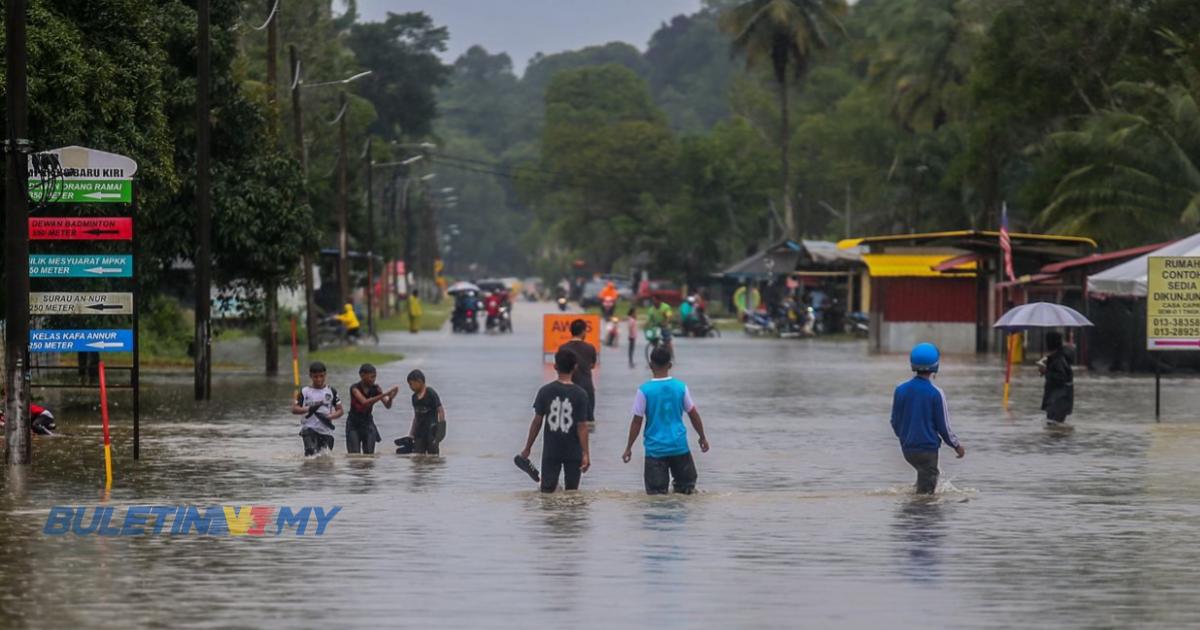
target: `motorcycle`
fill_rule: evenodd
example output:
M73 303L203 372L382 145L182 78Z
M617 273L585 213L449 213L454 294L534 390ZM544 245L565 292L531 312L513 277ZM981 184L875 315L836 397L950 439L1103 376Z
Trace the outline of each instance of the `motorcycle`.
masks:
M352 331L348 331L343 323L335 317L324 317L318 323L317 338L320 346L338 345L355 345L361 340L362 328Z
M567 310L568 304L567 300L565 296L559 296L557 300L558 307L560 311L564 312Z
M611 298L605 298L601 305L601 319L607 320L615 316L616 301Z
M766 312L757 310L753 311L744 311L744 330L747 335L754 336L777 336L779 333L778 328L775 322Z
M619 340L619 319L612 315L608 320L605 336L606 344L611 347L617 347Z
M861 312L854 312L849 314L846 320L846 332L856 337L865 338L869 337L869 316Z
M486 332L511 333L512 329L510 308L506 303L502 303L486 315Z
M684 322L683 330L684 336L705 337L720 337L720 332L712 323L708 317L704 309L698 308L690 319Z
M501 305L499 313L499 332L504 333L513 333L511 313L511 307L506 303Z
M457 299L455 307L451 320L453 332L476 333L479 329L479 324L477 318L477 314L480 308L480 303L475 295L463 295Z

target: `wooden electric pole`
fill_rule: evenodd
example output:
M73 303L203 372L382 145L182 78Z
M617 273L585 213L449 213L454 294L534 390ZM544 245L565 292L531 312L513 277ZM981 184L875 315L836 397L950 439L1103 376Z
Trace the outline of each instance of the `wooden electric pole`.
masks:
M26 44L27 0L6 0L6 102L7 108L5 241L4 246L5 278L5 383L6 391L5 460L10 465L26 465L31 463L31 440L28 391L29 347L29 265L27 172L29 144L27 137L27 57Z

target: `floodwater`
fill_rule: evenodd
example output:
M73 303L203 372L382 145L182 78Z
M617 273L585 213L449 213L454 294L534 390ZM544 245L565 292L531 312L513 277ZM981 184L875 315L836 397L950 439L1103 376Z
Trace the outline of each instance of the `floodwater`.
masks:
M347 457L339 434L336 455L304 460L289 402L291 383L242 374L215 377L215 401L194 404L187 375L154 377L145 393L142 462L130 460L127 402L115 409L116 485L104 496L98 419L87 397L50 398L67 437L35 439L35 464L22 479L8 470L0 492L1 625L9 627L230 627L663 628L1196 627L1200 620L1200 421L1196 381L1165 381L1163 422L1154 419L1152 379L1080 374L1073 435L1048 435L1039 424L1040 382L1032 369L1019 372L1010 414L1000 410L1000 366L973 358L947 358L939 379L953 408L955 428L969 452L962 461L943 449L943 488L934 499L917 498L887 421L892 386L908 376L903 357L867 357L862 344L748 339L736 332L715 340L680 340L676 374L688 382L706 423L713 450L697 456L701 494L689 497L647 497L642 494L640 443L631 464L620 463L634 387L648 372L626 366L623 351L604 349L598 381L598 427L592 439L592 466L579 493L542 496L510 460L522 446L535 390L552 375L539 361L539 305L520 303L513 337L391 334L383 340L409 357L380 369L382 384L400 383L410 368L423 368L448 409L450 431L441 458L396 456L389 443L408 429L407 399L377 414L384 454ZM143 536L113 537L43 534L51 506L181 505L341 506L322 537ZM329 375L343 393L355 376L348 370Z

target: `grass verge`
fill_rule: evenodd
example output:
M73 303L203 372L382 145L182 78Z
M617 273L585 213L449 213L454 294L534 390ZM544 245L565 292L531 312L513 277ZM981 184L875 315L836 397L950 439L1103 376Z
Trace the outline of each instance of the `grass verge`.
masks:
M404 354L383 352L358 346L346 346L320 350L306 355L306 361L321 361L331 367L356 367L363 363L370 363L378 365L399 361L404 358Z
M419 319L419 331L439 331L448 319L453 308L453 298L444 298L440 303L436 304L422 302L421 306L423 312ZM409 331L409 319L406 311L401 304L401 313L380 319L377 323L377 332L404 332Z

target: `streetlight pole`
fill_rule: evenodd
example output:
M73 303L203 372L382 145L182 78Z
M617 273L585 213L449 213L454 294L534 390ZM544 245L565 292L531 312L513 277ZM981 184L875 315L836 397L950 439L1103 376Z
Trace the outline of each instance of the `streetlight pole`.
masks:
M372 174L374 165L371 157L372 139L369 135L366 143L367 217L367 317L368 331L371 335L375 335L374 312L374 250L375 240L373 202L373 178Z
M338 277L340 306L349 303L348 242L347 192L348 188L347 179L347 166L348 160L346 144L346 122L347 104L345 91L340 91L340 101L338 140L339 146L338 169L338 244L339 251L338 266Z
M27 138L27 55L26 46L27 0L6 0L6 98L7 104L6 173L6 202L4 259L6 275L5 381L6 389L5 410L8 421L5 426L5 458L8 465L27 465L31 463L31 440L28 391L29 345L29 267L27 171L29 142Z
M197 214L196 235L197 244L195 261L196 289L194 392L196 400L210 400L211 393L211 253L210 115L209 109L211 76L210 11L210 0L198 0L198 40L197 128L196 193Z
M293 116L293 128L296 156L300 164L302 177L304 183L300 191L299 203L306 206L309 201L307 186L308 169L307 164L307 153L303 138L303 124L300 93L300 67L295 44L289 46L289 51L293 81L291 89ZM314 292L313 261L311 252L306 249L303 254L303 273L305 298L307 346L310 352L318 350L317 337L317 325Z

